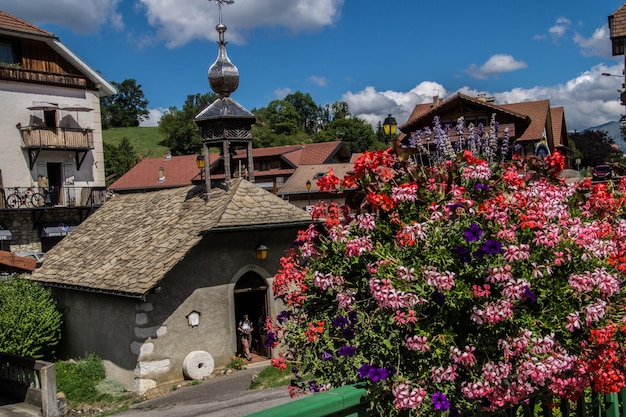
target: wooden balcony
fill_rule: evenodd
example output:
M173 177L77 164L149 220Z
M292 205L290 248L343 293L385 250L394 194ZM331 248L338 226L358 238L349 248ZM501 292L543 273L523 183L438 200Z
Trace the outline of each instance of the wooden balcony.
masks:
M77 88L87 88L87 79L83 76L77 75L53 73L33 70L16 67L10 67L0 66L0 80L6 80L54 85Z
M29 149L66 150L85 150L94 149L93 134L93 129L73 128L51 128L35 126L19 127L24 143L24 147Z

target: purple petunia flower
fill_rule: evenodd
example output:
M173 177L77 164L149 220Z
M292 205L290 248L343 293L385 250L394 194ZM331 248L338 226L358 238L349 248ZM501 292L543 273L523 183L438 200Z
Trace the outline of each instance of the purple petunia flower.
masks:
M459 408L453 407L455 406L450 406L450 410L449 415L451 417L462 417L462 415L458 409Z
M468 242L476 241L479 240L483 233L483 231L478 224L474 223L472 223L469 228L465 230L464 235L464 239Z
M487 185L485 185L481 183L477 183L474 188L477 190L486 190L484 191L490 190L491 187Z
M362 364L362 366L358 369L359 377L359 378L364 379L369 376L369 371L372 367L372 365L366 364Z
M285 311L281 311L277 316L277 321L282 324L290 318L292 313L290 311L284 310Z
M264 347L266 348L270 348L271 346L276 340L274 332L270 331L267 334L267 336L264 342Z
M342 333L343 337L347 340L351 340L354 339L355 335L355 333L354 329L350 328L347 328L342 331Z
M445 411L449 409L450 407L450 402L447 398L446 395L439 391L437 391L432 397L433 408L436 410L441 411Z
M389 375L389 371L385 368L371 367L368 373L369 378L373 382L377 382L382 380L384 381Z
M322 361L327 361L333 359L333 355L327 352L328 351L324 351L320 354L320 359L321 357Z
M348 319L342 316L338 316L332 320L332 325L335 327L344 327L348 325Z
M457 244L454 247L454 248L458 256L460 261L463 263L467 263L471 262L471 253L465 246Z
M445 300L445 294L441 292L437 291L434 291L431 295L431 299L437 304L441 306L444 304Z
M499 241L490 239L483 243L481 247L486 255L493 254L497 254L502 252L502 245Z
M341 356L351 357L354 356L357 350L356 346L347 345L341 347L338 352L338 355Z
M523 297L528 301L531 303L535 303L537 301L537 297L535 293L531 290L529 286L525 286L524 289Z
M348 313L348 318L349 320L352 324L353 325L357 323L358 323L358 319L356 311L353 310Z

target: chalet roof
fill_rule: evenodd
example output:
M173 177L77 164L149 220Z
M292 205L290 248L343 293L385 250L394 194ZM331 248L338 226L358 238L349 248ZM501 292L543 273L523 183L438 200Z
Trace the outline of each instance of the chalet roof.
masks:
M186 186L191 185L193 179L199 179L199 171L196 164L197 155L185 155L181 156L177 156L154 158L145 158L140 161L111 185L108 188L115 191L132 190L142 190L157 189ZM210 161L210 165L215 163L220 157L218 153L212 153L209 155ZM159 181L159 168L163 168L165 177L163 181Z
M44 36L54 37L53 33L46 31L30 23L9 14L3 11L0 11L0 29Z
M219 188L212 189L208 205L201 196L201 187L192 186L160 190L142 193L119 194L110 199L46 254L45 262L29 279L41 282L46 285L132 297L141 297L157 284L202 239L206 232L213 231L309 224L311 220L310 215L289 203L243 179L233 179L230 191ZM206 239L215 238L209 234Z
M486 110L496 113L496 120L502 125L522 122L523 128L516 132L516 141L535 141L546 137L546 129L551 129L557 145L560 144L562 131L564 126L564 112L563 107L551 108L549 100L542 100L504 104L497 104L459 93L437 105L426 103L416 105L408 121L400 127L405 135L423 126L430 126L435 115L456 114L471 109L475 111Z
M331 167L333 170L333 174L339 178L343 178L347 173L353 170L354 166L352 163L333 163L331 164L302 165L298 167L290 178L286 180L284 184L280 189L278 193L279 196L283 196L293 194L300 194L307 193L306 184L307 181L311 181L311 188L310 192L318 193L317 179L321 175L326 175Z
M526 102L505 104L499 105L499 107L528 116L530 120L530 124L526 130L521 135L516 138L517 141L527 141L538 140L545 136L544 133L547 127L547 123L550 112L550 105L549 100L539 100Z
M530 121L526 115L493 103L480 98L470 96L460 93L458 93L453 96L435 105L431 103L420 104L416 105L407 122L398 127L405 134L415 131L425 126L432 126L432 122L435 116L443 114L463 114L469 111L489 110L491 112L496 114L496 118L501 124L512 123L529 123Z
M44 30L30 23L20 19L0 10L0 35L12 36L13 37L38 40L45 43L57 53L80 71L83 75L91 80L96 85L101 97L117 94L117 90L96 71L83 61L68 48L52 33Z

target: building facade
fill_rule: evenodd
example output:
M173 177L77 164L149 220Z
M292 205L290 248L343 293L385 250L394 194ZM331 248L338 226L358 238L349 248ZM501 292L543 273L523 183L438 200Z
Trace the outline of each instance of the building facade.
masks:
M103 203L105 182L100 109L100 98L117 93L115 88L78 57L53 34L0 10L0 147L2 151L0 155L0 220L3 230L10 230L4 237L1 249L14 251L29 250L41 250L54 243L40 240L47 237L59 238L70 230L66 227L77 224L89 213L88 209ZM45 228L60 226L61 230L53 236Z

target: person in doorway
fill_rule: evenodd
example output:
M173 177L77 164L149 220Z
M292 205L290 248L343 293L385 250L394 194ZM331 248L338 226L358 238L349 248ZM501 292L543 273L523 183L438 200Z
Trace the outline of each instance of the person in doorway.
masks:
M249 319L247 314L244 314L242 318L239 322L237 329L239 333L243 351L244 355L248 361L252 360L252 357L250 353L250 349L252 340L252 335L253 327L252 323Z

